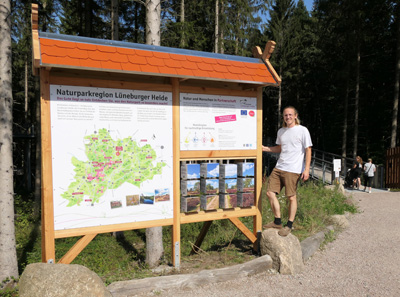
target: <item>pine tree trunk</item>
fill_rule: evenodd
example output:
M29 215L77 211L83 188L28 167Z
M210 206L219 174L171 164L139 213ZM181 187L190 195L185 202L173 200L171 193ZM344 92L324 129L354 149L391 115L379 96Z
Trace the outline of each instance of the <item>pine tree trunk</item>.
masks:
M214 52L217 53L219 52L219 48L218 50L219 44L219 0L216 0L215 5L215 37Z
M93 37L91 35L92 29L91 31L91 27L92 21L91 23L92 14L91 5L91 1L89 0L85 0L84 13L85 26L84 33L85 31L85 36L89 37Z
M395 9L396 16L395 16L397 23L397 40L396 59L395 80L394 89L394 93L393 110L392 118L391 141L391 148L396 148L397 138L398 115L399 92L400 82L400 4L397 4L396 11Z
M34 132L36 137L35 166L35 183L34 196L35 198L34 215L37 219L40 215L41 203L41 135L40 126L41 128L40 121L40 94L38 90L40 89L39 77L37 75L35 78L35 93L36 103L35 108L36 128Z
M1 240L0 249L0 279L1 281L11 277L18 278L18 267L16 251L15 230L14 224L13 173L12 140L12 105L13 101L12 96L12 76L11 53L11 4L9 0L0 0L0 151L1 155L0 162L0 236Z
M25 142L25 177L26 188L29 193L32 189L31 176L31 140L27 139ZM25 58L24 81L24 113L25 121L26 125L30 124L29 115L29 108L28 110L29 101L28 90L29 86L28 59L27 55ZM30 128L26 130L28 132L26 133L31 133L31 127L28 127Z
M186 44L185 35L185 4L184 0L181 0L180 7L180 17L181 29L181 33L180 48L185 48Z
M118 0L111 0L111 39L114 40L119 40L119 23L118 18L119 20L118 7ZM113 232L113 236L118 240L121 240L125 238L124 233L123 231L119 231L117 232Z
M358 139L359 118L359 100L360 80L360 46L358 41L357 44L357 51L356 72L356 77L355 98L355 106L354 127L354 139L353 154L353 158L357 157Z
M277 124L278 131L281 126L282 118L281 119L282 97L282 84L280 84L278 88L278 95L277 112L278 119ZM280 72L281 74L283 70L281 66L280 68Z
M160 39L161 7L160 0L146 0L146 43L152 45L160 46ZM161 258L164 252L163 245L162 227L154 227L146 229L146 262L150 267L154 267L158 265Z
M119 40L119 23L118 0L111 0L111 39L114 40Z
M344 173L345 175L347 171L345 158L347 157L347 138L348 118L348 108L349 90L349 86L348 81L347 79L346 85L346 89L344 105L344 121L342 131L342 159L343 157L341 166L343 175Z

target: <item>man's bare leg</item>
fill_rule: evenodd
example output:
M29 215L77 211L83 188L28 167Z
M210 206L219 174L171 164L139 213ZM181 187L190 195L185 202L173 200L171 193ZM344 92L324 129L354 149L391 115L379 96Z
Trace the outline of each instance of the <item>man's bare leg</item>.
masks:
M272 211L273 211L275 219L276 218L281 218L280 207L280 206L279 202L276 196L276 193L271 191L267 191L267 196L269 200L271 207Z
M297 196L295 195L289 197L289 216L288 220L292 222L294 221L297 210Z
M282 229L281 215L280 210L280 205L275 193L270 191L267 191L267 196L269 200L271 207L273 213L275 218L274 221L267 224L263 225L263 229L272 228Z
M284 228L279 230L278 234L281 236L285 236L284 237L291 233L292 228L295 217L297 210L297 199L296 195L295 195L288 197L289 201L289 216L288 221Z

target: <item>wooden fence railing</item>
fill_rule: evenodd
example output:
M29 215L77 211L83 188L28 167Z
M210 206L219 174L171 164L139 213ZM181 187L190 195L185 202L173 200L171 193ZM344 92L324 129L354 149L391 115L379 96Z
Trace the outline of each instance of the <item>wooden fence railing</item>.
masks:
M389 188L400 188L400 147L395 147L397 148L391 148L387 150L386 157L386 187Z

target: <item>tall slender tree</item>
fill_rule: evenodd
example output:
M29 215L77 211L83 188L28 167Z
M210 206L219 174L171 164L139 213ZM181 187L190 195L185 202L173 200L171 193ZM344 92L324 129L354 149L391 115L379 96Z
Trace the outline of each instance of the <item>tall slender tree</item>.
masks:
M219 0L216 0L215 3L215 31L214 36L215 34L214 48L214 52L217 53L219 52L219 16Z
M277 70L282 79L282 83L279 87L276 108L277 128L280 128L281 111L282 105L282 88L285 83L285 78L288 73L287 63L290 52L293 49L291 45L292 37L290 29L290 21L295 7L293 0L277 0L273 6L273 10L271 12L271 18L269 22L269 30L268 34L272 40L276 41L276 46L273 58L271 60L274 66Z
M119 40L119 1L117 0L111 0L111 39L114 40Z
M180 44L180 48L185 48L186 43L185 36L185 1L183 0L181 0L180 7L180 18L179 18L181 25L181 35Z
M392 115L391 136L391 143L390 147L392 148L396 147L397 139L398 116L399 101L400 79L400 4L397 2L395 9L395 20L397 32L396 60L395 75L394 90L393 111Z
M12 91L11 37L11 4L9 0L1 0L0 3L0 151L1 155L0 162L0 235L1 239L0 248L0 280L4 280L11 277L18 278L18 267L16 249L14 218L13 176L12 137L12 108L13 104Z
M61 26L60 27L60 32L65 34L99 38L107 38L107 29L111 28L105 24L101 14L101 7L98 1L94 0L86 0L82 1L76 0L58 0L60 3L61 9L63 13L60 17Z
M161 5L160 0L146 0L146 44L160 46L161 40ZM146 260L147 264L151 267L157 266L164 252L163 243L163 236L162 227L155 227L151 228L146 228Z

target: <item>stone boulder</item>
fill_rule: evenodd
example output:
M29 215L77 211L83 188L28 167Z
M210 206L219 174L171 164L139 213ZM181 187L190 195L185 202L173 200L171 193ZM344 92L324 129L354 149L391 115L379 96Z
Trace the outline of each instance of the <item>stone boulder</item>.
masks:
M19 297L68 297L72 296L89 297L112 297L111 293L108 291L100 277L95 273L83 266L74 264L58 264L34 263L27 266L21 276L19 282Z
M342 194L346 194L345 188L344 188L343 184L339 183L341 184L335 185L336 184L332 185L327 185L324 187L333 191L335 191L337 189L338 192Z
M291 234L285 237L280 236L277 229L267 229L262 232L260 243L260 250L262 255L269 255L272 259L273 262L272 267L277 271L282 274L296 274L301 272L304 267L302 256L302 249L299 241L297 237Z
M309 259L320 247L325 238L325 233L321 231L321 232L315 234L305 239L301 242L302 254L303 261L305 261Z
M350 225L350 224L347 218L346 219L346 215L334 215L332 216L331 217L331 221L335 228L342 229L347 229Z

